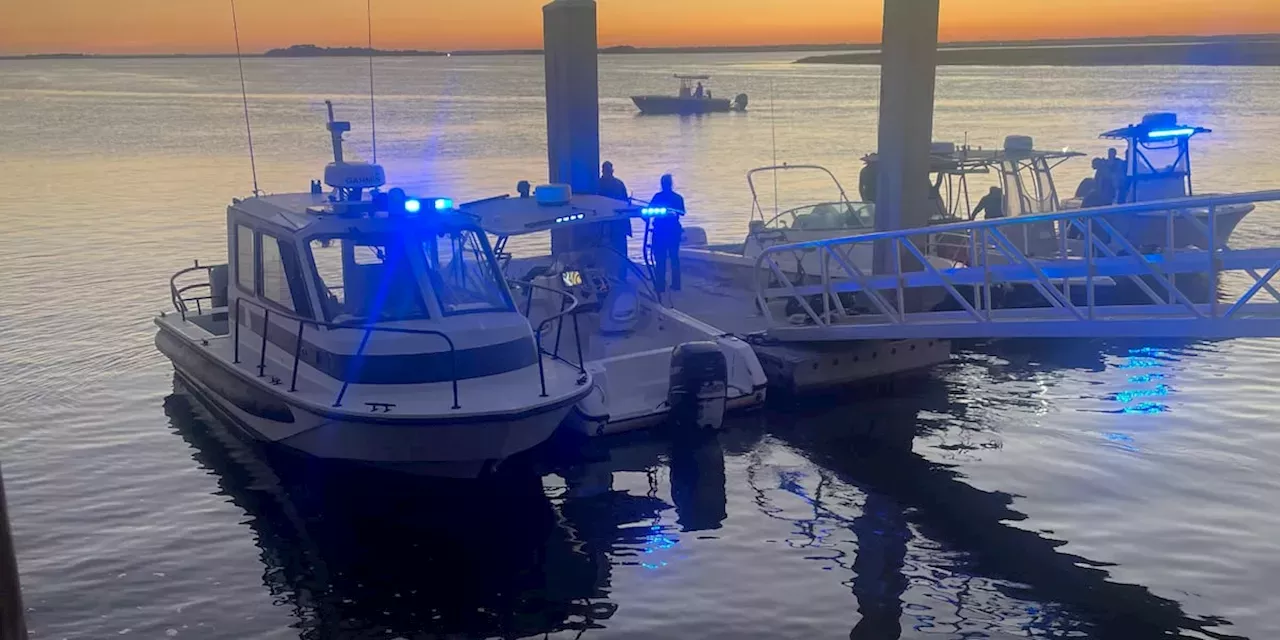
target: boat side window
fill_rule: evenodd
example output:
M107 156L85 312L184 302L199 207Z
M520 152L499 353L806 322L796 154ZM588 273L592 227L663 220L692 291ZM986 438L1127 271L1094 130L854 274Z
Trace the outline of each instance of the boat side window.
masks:
M274 236L267 234L260 234L260 252L261 294L264 299L293 312L298 311L297 296L294 289L295 278L290 277L290 271L296 271L296 267L291 270L286 261L286 251L291 248Z
M242 225L236 225L236 261L237 283L240 289L247 293L255 293L256 272L255 245L255 234L252 228Z
M317 282L325 316L332 322L347 324L418 319L428 317L418 282L401 240L393 237L371 236L348 237L337 236L312 239L308 245L316 271Z
M423 241L423 249L434 288L444 313L449 315L514 310L509 291L495 263L486 238L481 232L468 229L451 229L429 235Z

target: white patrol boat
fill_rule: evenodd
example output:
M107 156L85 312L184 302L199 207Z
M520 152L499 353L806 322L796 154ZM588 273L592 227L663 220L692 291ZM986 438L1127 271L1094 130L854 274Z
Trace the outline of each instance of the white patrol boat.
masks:
M505 458L544 442L595 387L590 370L540 349L539 338L577 312L577 302L565 293L549 292L564 302L536 328L518 309L484 231L446 199L413 199L397 188L383 193L384 173L380 166L343 161L342 136L351 125L334 121L330 105L329 124L335 160L325 169L326 192L316 180L308 193L258 196L233 202L227 209L228 263L193 267L177 273L170 282L174 311L158 316L156 346L173 361L177 375L212 408L255 438L327 460L344 460L432 475L471 477L483 474Z

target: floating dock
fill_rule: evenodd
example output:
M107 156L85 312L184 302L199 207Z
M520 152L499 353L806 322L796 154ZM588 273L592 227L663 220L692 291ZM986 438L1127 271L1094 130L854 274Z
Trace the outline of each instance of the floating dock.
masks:
M801 395L831 391L838 388L877 384L887 379L919 371L950 361L951 341L937 339L857 340L838 342L782 342L770 337L771 320L758 310L752 297L742 288L728 287L696 275L686 275L683 291L670 294L670 302L676 310L719 330L742 338L751 345L765 370L771 391L791 395Z

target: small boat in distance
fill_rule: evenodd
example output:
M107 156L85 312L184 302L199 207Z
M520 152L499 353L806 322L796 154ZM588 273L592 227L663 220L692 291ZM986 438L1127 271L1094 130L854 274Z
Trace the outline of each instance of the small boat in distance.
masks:
M677 74L673 76L681 82L678 96L662 95L633 96L632 100L642 113L648 115L693 115L709 113L737 111L745 113L749 99L745 93L737 95L732 101L727 98L715 98L705 83L709 83L710 75L685 75Z

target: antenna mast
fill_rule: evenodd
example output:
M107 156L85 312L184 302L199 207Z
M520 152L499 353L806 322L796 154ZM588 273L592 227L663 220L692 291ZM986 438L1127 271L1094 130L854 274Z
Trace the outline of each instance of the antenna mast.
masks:
M774 169L772 172L774 177L774 201L775 206L774 215L778 215L778 204L779 200L778 187L777 153L776 132L776 114L774 106L774 81L771 77L770 82L770 114L772 145L772 157Z
M377 164L377 146L376 115L374 85L374 52L372 38L372 25L371 4L372 0L367 0L368 51L370 104L372 143L372 160L373 164Z
M240 81L242 92L242 99L251 167L253 183L253 193L255 197L261 195L256 170L256 165L248 105L245 79L235 6L235 0L230 0L231 9Z

